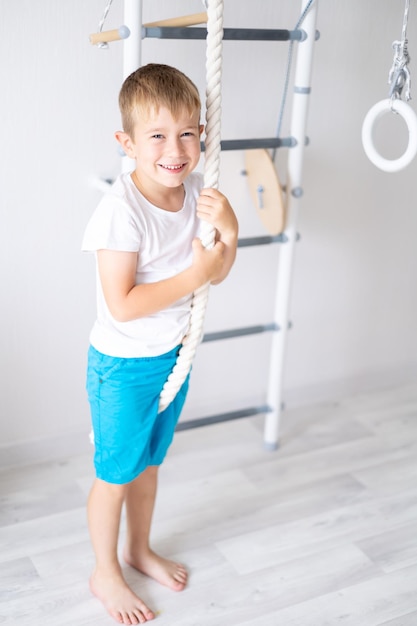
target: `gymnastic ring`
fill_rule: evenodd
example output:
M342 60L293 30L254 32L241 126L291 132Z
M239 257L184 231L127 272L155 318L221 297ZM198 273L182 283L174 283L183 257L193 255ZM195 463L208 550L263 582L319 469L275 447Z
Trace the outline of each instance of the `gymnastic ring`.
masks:
M396 172L406 167L413 159L417 152L417 117L412 108L403 101L398 99L387 99L376 103L368 112L364 120L362 128L362 141L365 152L371 162L380 169L387 172ZM399 114L404 120L407 126L409 134L409 138L408 145L403 155L398 158L393 160L385 159L378 153L373 143L372 132L376 120L388 112L394 112Z

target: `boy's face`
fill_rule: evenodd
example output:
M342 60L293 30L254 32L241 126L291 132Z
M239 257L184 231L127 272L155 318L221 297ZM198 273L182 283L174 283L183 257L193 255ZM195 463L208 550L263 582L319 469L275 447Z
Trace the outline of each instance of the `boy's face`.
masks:
M133 138L129 138L124 132L116 136L129 156L136 160L136 174L144 188L149 190L162 187L175 188L181 185L185 179L197 166L200 156L200 137L203 127L199 123L199 110L191 116L186 110L178 115L178 119L174 119L170 111L164 107L160 107L158 111L152 109L147 116L140 115L136 121ZM124 135L124 142L120 135Z

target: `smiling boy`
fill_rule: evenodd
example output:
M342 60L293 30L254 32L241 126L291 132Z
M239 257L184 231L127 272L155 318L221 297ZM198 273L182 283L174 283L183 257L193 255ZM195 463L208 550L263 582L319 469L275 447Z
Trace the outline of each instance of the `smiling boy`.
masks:
M119 98L123 127L115 136L127 155L136 161L133 172L121 174L99 204L89 222L83 239L83 250L95 251L97 262L97 318L90 335L87 382L94 436L96 477L89 496L88 509L89 530L97 564L90 580L90 588L119 624L138 624L154 619L155 613L127 586L117 555L117 549L122 505L126 507L127 534L123 557L129 565L176 591L181 591L187 585L187 569L182 565L157 555L148 544L156 494L158 470L169 448L188 391L188 377L170 405L158 415L159 394L175 363L182 340L188 329L193 291L207 283L217 284L226 278L235 260L238 228L235 215L226 197L216 189L203 189L202 176L194 172L200 157L200 114L201 104L196 86L183 73L167 65L149 64L137 70L124 81ZM216 229L216 243L211 250L205 249L198 238L199 219L204 219Z

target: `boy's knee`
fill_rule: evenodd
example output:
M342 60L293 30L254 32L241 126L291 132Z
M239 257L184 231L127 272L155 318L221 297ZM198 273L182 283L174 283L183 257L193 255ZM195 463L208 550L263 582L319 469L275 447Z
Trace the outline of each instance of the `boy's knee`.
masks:
M116 499L118 498L123 500L126 494L127 488L128 490L129 483L121 484L111 483L98 478L97 477L96 483L101 490L105 491L112 497Z

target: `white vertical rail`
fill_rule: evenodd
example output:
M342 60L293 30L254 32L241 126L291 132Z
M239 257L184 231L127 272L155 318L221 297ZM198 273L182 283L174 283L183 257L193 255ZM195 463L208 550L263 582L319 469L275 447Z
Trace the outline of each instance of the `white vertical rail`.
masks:
M296 139L296 146L289 149L287 179L287 210L285 234L288 241L281 246L277 276L274 320L280 330L273 334L270 363L267 399L267 403L272 411L265 416L264 447L274 451L278 446L280 417L282 404L283 378L289 316L289 309L294 256L297 233L297 220L302 192L302 177L311 74L316 28L316 20L318 0L312 4L302 26L308 37L303 41L298 43L296 67L295 72L290 135ZM308 0L302 0L302 12L306 7Z
M140 67L141 63L142 24L142 0L124 0L124 23L129 28L131 35L123 43L123 77L124 79L134 71Z
M124 22L130 31L130 36L123 41L123 80L129 76L134 71L139 68L141 64L142 30L142 0L124 0ZM121 160L121 170L124 172L129 172L133 170L135 166L135 161L127 156L123 156Z

